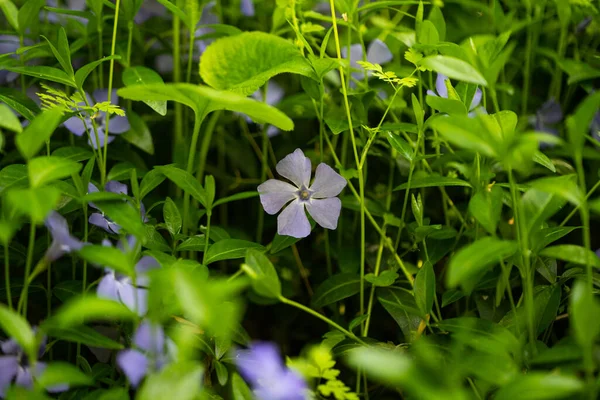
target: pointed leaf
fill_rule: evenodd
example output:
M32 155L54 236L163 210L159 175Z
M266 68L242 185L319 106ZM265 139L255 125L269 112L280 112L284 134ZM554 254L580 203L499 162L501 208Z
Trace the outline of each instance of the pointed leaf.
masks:
M50 138L56 129L62 118L62 114L60 110L55 108L44 111L39 115L27 126L23 132L16 137L16 145L23 156L27 159L32 157L39 152L42 147Z
M436 72L447 76L450 78L470 83L478 84L483 86L487 86L487 82L478 70L463 60L453 57L441 55L436 55L423 58L421 62L421 65Z
M30 160L28 163L28 167L30 186L35 187L42 186L47 183L57 180L69 177L74 173L78 173L82 166L81 164L68 159L56 156L41 156Z
M358 275L349 273L341 273L332 276L327 279L316 289L312 299L312 306L315 308L320 308L352 296L359 292L360 288L360 278Z
M164 82L160 75L152 69L141 66L134 67L131 67L124 70L122 75L122 79L125 86L159 84L164 84ZM143 102L159 114L165 117L167 110L167 100L157 101L148 100Z

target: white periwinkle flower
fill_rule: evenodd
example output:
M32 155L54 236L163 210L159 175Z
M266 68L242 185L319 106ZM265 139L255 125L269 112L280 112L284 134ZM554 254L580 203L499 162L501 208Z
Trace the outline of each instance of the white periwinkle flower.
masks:
M271 215L278 213L285 205L289 204L278 217L278 234L301 238L308 236L311 231L311 226L305 212L305 208L316 222L321 226L328 229L336 229L341 209L341 200L336 197L347 184L346 180L323 162L318 165L312 185L310 185L311 171L311 162L300 149L296 149L293 153L289 154L277 164L276 169L279 174L291 181L294 185L280 180L270 179L258 186L261 202L265 211Z

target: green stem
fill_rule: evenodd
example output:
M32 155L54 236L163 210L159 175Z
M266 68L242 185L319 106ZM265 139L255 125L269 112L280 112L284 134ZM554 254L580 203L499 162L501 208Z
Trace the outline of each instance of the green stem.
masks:
M99 59L103 58L103 29L102 18L99 18L97 34L98 34L98 57ZM99 87L102 88L104 87L103 75L103 71L102 64L99 65L98 71Z
M175 84L181 82L180 55L180 33L181 23L180 19L177 15L173 15L173 79ZM176 163L181 158L180 151L184 149L183 125L182 110L182 104L178 102L175 102L175 130L173 152L173 159Z
M128 36L127 53L126 58L127 56L126 62L127 60L127 66L131 67L131 52L132 48L133 32L134 25L133 21L128 21Z
M210 118L203 136L202 142L200 148L198 169L197 172L197 178L201 184L204 180L204 176L206 165L207 158L212 139L213 134L217 123L221 115L222 111L218 110L213 113Z
M196 114L195 117L191 143L188 156L187 171L190 175L192 173L195 156L200 128L205 115L200 115ZM183 229L183 234L186 235L188 230L189 216L190 194L186 191L184 194L184 206Z
M207 224L205 236L205 246L203 256L203 264L206 265L206 260L209 243L210 234L211 222L211 218L212 210L207 210Z
M4 254L5 280L5 284L7 296L7 301L9 309L12 309L13 305L12 304L12 299L10 279L10 273L9 250L8 241L4 243Z
M556 101L559 101L561 93L562 83L562 70L559 64L559 62L563 60L566 52L567 39L568 31L568 25L562 25L561 30L557 52L557 63L553 77L552 86L552 94Z
M18 308L22 311L22 315L26 318L27 314L28 300L29 278L31 271L32 261L33 257L33 253L35 242L35 237L36 227L34 221L30 221L30 230L26 263L23 287L19 303L20 303Z
M559 225L559 227L563 227L577 212L580 208L580 206L576 206L569 214ZM586 203L587 201L592 194L600 187L600 180L598 180L586 195L585 198Z
M333 321L321 314L302 304L286 298L280 295L278 298L282 303L295 307L325 322L329 325L343 333L349 338L354 340L360 344L364 346L368 346L368 344L359 338L351 332L345 329Z

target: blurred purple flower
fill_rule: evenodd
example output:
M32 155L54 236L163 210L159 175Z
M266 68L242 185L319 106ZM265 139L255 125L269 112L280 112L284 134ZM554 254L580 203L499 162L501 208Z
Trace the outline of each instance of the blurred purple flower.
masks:
M116 360L118 365L124 373L133 387L137 387L144 377L151 371L158 371L174 358L173 353L174 345L168 337L166 336L162 327L147 320L143 320L138 327L134 335L133 342L134 348L124 350L118 353Z
M50 11L48 11L45 16L44 13L40 13L40 21L44 22L47 20L49 22L63 25L67 23L67 18L71 18L80 22L83 24L87 24L87 20L81 17L73 15L60 14ZM84 11L86 7L86 0L66 0L64 5L61 7L65 7L69 10L76 11ZM47 6L57 8L62 6L59 5L57 0L47 0Z
M305 208L317 223L321 226L328 229L336 229L341 209L341 200L336 197L347 184L346 180L326 164L320 162L315 173L315 178L311 186L309 186L311 175L311 162L299 148L278 162L276 169L279 174L291 181L294 185L280 180L270 179L257 187L263 207L268 214L273 215L280 211L285 205L291 202L278 217L278 234L301 238L308 236L311 231L311 226L305 212Z
M240 10L243 15L249 17L253 17L255 14L255 9L253 0L241 0L240 6Z
M15 385L29 389L33 388L33 377L37 378L43 373L47 365L43 362L37 361L34 368L31 367L29 359L17 342L13 339L1 342L0 347L4 355L0 355L0 398L4 398L6 390L14 380ZM47 388L47 392L55 393L64 392L70 388L65 383ZM44 337L38 350L38 359L45 353L46 337Z
M109 233L120 234L121 226L117 224L107 217L104 214L95 204L90 202L89 205L100 212L91 214L88 220L88 222L103 229ZM128 195L128 189L126 185L116 181L108 181L105 186L105 192ZM148 221L143 203L140 203L140 212L142 220L144 223ZM88 185L88 193L92 193L99 192L99 190L91 181Z
M591 16L588 16L585 18L576 25L575 29L575 33L578 34L579 34L586 30L588 26L589 26L593 19Z
M387 45L379 39L374 39L369 45L367 49L366 60L371 63L382 65L389 62L393 59L393 56ZM350 47L350 66L355 69L362 69L357 62L363 60L363 49L361 44L352 44ZM365 75L361 72L354 72L351 76L355 79L359 80ZM344 46L341 51L343 57L348 58L348 48ZM369 70L368 74L369 76L373 73Z
M46 252L45 257L48 261L52 262L66 254L80 250L83 245L83 243L71 235L69 229L67 222L58 212L52 211L46 219L45 224L49 231L53 239L51 246Z
M81 136L88 131L89 135L88 143L95 148L104 146L105 132L108 124L108 143L110 143L115 139L116 135L122 134L130 129L130 125L126 116L119 116L115 115L108 118L105 112L99 112L95 118L98 137L96 141L96 136L92 126L92 121L90 116L86 114L80 114L81 116L75 116L68 119L64 124L67 129L77 136ZM86 93L88 101L91 105L108 101L108 90L102 89L98 89L93 92L93 99ZM118 105L117 89L112 89L111 104Z
M307 386L303 379L300 375L286 367L283 363L281 357L277 348L274 344L266 342L258 342L251 345L249 350L238 350L235 357L235 362L241 374L251 385L255 395L258 400L305 400L307 397Z
M162 17L166 19L171 19L171 14L167 12L164 6L155 0L147 0L142 3L140 8L134 18L134 22L137 24L141 24L145 22L149 19L153 17Z
M529 121L536 131L547 133L555 136L559 136L558 129L554 126L557 124L563 119L563 113L560 104L555 101L553 97L542 105L536 112L535 116L530 117ZM553 144L541 142L539 147L542 148L553 147Z
M0 55L5 54L11 53L15 53L19 49L20 45L19 37L12 35L0 35ZM0 85L2 85L13 82L18 78L19 74L15 72L4 70L0 70ZM24 44L25 46L33 44L30 39L25 39ZM19 55L14 54L10 57L14 59L19 59Z
M593 137L598 141L600 141L600 110L598 111L597 111L592 120L590 124L590 132Z
M111 299L122 303L133 311L137 311L138 315L142 316L147 313L147 301L149 282L148 272L161 266L157 262L152 256L143 256L137 263L135 267L135 282L132 278L117 272L109 268L105 268L106 273L99 283L97 289L97 296L102 298ZM129 248L132 249L136 241L133 236L129 236L128 239ZM113 245L109 241L105 239L103 245L109 247ZM125 252L120 242L116 247Z
M448 90L445 83L448 77L442 74L438 73L436 80L436 92L431 90L427 90L427 94L433 96L438 96L444 98L448 98ZM469 107L469 116L473 118L476 114L475 111L481 103L482 97L482 93L481 89L477 88ZM479 107L479 110L487 115L487 111L483 107Z

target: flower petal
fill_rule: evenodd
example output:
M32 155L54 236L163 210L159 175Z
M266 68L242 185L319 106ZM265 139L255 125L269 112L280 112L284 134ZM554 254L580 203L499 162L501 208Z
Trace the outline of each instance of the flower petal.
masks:
M143 287L148 287L150 282L147 273L154 269L160 268L160 265L154 257L150 256L143 256L137 263L135 267L136 275L136 285Z
M290 236L297 238L303 238L309 235L311 231L311 226L309 222L304 209L304 205L297 200L295 200L288 205L278 217L278 234Z
M352 68L360 68L356 61L362 61L363 57L363 50L361 44L357 43L350 46L350 64ZM341 54L343 58L348 59L348 47L343 47L341 50Z
M22 350L20 346L15 339L8 339L8 340L0 342L0 348L5 355L18 355L21 351Z
M68 119L64 122L64 125L69 131L77 136L81 136L85 133L86 129L86 127L83 121L80 117L76 116L75 116Z
M120 300L124 304L132 311L136 311L139 316L145 315L147 311L147 305L148 289L141 289L134 287L131 283L127 283L119 286L118 291Z
M306 208L315 221L321 226L328 229L336 229L341 210L341 200L335 196L331 198L323 199L313 199L306 203Z
M96 89L93 93L93 97L97 103L106 102L108 101L108 90L106 89ZM111 94L111 104L118 104L118 100L119 100L116 89L112 89Z
M385 43L379 39L374 39L368 47L367 52L367 61L378 64L385 64L393 59L393 55Z
M448 91L445 82L448 78L448 77L442 74L438 73L437 75L436 82L436 90L439 96L444 98L448 98Z
M248 17L251 17L255 15L255 10L253 0L241 0L240 9L242 14Z
M312 192L312 198L325 198L337 196L343 189L347 183L346 179L333 170L331 167L324 163L320 163L316 169L314 181L310 188Z
M121 183L117 181L112 180L112 181L107 182L105 186L105 191L113 193L122 194L128 195L128 189L126 184Z
M98 285L97 290L97 297L104 298L113 300L118 301L119 299L118 289L118 285L117 281L113 272L112 272L105 275L102 279Z
M254 342L248 350L237 350L235 358L235 362L242 376L254 385L258 384L262 377L270 378L273 376L278 376L284 367L278 349L274 344L267 342Z
M537 111L536 115L542 124L555 124L561 121L563 117L563 113L560 104L556 102L552 97L551 99L545 102Z
M88 221L90 223L101 228L110 233L113 233L111 229L109 228L109 224L107 220L102 214L98 213L92 213L89 218Z
M293 182L299 188L303 185L308 187L310 181L311 171L311 162L309 158L305 157L301 149L297 149L293 152L285 157L277 163L276 169L279 174Z
M146 356L136 350L129 349L118 352L116 359L118 365L127 377L129 381L134 388L138 386L147 373L148 367L148 360Z
M273 215L280 211L283 206L296 197L297 188L290 184L279 180L270 179L258 186L257 190L260 196L261 203L264 209L268 214Z
M130 124L126 116L113 116L109 121L108 127L111 134L121 134L128 131L130 128Z
M164 353L165 337L163 328L159 325L152 323L145 319L138 327L135 333L133 341L136 346L144 351L153 353L154 355L158 355Z
M32 388L33 386L33 380L30 369L27 367L23 367L19 366L18 369L15 382L16 385L27 388Z
M3 397L6 389L7 389L17 373L19 366L18 358L15 356L0 356L0 397Z
M98 149L98 147L104 148L105 139L105 135L104 130L102 127L98 127L97 132L98 130L98 142L96 139L96 135L92 133L89 139L87 143L95 149ZM108 142L106 143L110 144L117 137L109 135L108 136ZM98 144L97 143L99 143L99 147Z
M481 89L477 88L471 103L469 110L470 111L474 110L481 102L482 98L482 93Z

